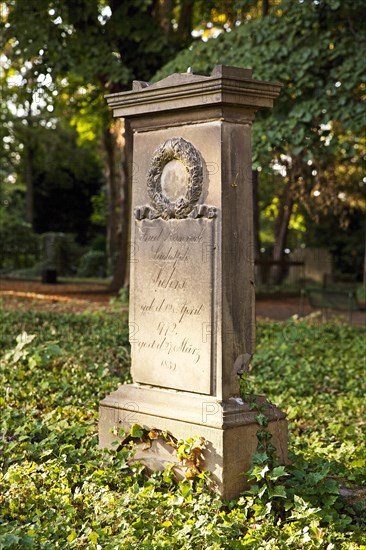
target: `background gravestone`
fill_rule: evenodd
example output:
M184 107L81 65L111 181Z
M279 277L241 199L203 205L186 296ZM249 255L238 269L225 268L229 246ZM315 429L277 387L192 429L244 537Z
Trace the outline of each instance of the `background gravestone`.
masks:
M316 282L317 283L323 283L324 275L332 273L332 261L331 256L328 250L324 248L298 248L293 251L290 256L291 260L304 262L304 269L301 275L306 283ZM290 283L297 282L296 278L296 272L291 272L286 281Z
M60 261L60 250L62 241L64 238L64 234L56 232L48 232L41 235L41 247L42 269L41 279L42 283L53 284L57 284L58 269Z
M204 437L207 443L204 466L212 472L212 478L224 499L239 495L245 484L243 473L250 468L251 456L257 446L255 414L239 395L239 375L246 366L254 350L255 315L254 308L251 164L251 125L256 109L271 106L279 91L279 84L254 81L249 70L218 66L209 77L191 74L173 75L155 84L135 83L132 91L106 97L116 117L124 116L132 132L133 164L135 168L132 197L130 309L130 335L133 384L122 385L100 403L100 446L110 446L119 428L129 429L133 423L170 432L176 437L185 439L194 435ZM262 400L280 459L287 461L287 426L284 413ZM166 458L161 456L162 467Z

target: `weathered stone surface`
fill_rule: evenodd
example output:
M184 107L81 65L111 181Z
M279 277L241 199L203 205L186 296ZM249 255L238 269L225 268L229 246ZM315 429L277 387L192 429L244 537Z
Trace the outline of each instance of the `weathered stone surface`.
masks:
M157 83L152 84L136 82L132 91L108 95L106 97L115 117L143 115L157 113L164 110L174 112L171 116L171 123L174 124L175 112L186 109L190 109L192 114L194 109L201 108L212 105L221 105L236 106L237 110L249 109L253 112L262 107L272 107L274 100L277 96L281 87L279 83L252 80L251 70L221 66L215 67L210 76L197 75L189 73L175 74L168 77Z
M252 455L257 446L255 413L239 396L239 374L246 368L254 349L255 332L252 229L251 134L250 124L258 107L271 106L279 90L278 84L253 81L250 70L218 66L209 77L189 74L171 76L156 84L135 83L133 91L107 97L115 116L125 116L133 134L133 162L130 301L130 334L133 384L121 386L100 403L100 446L110 446L119 428L128 431L132 424L171 432L178 440L196 436L204 437L207 443L204 466L212 472L212 481L225 499L237 496L246 484L243 473L249 469ZM287 461L287 431L284 413L260 398L281 461ZM153 451L146 453L140 448L139 457L148 465L159 463L159 446L155 445ZM169 458L161 448L161 469Z
M250 406L239 397L231 397L223 402L215 397L139 384L122 385L103 400L101 406L113 409L114 413L110 420L109 428L115 431L121 426L125 427L137 423L137 414L142 413L153 417L162 416L163 418L178 419L182 422L202 426L224 429L246 424L252 424L257 413L252 411ZM276 422L285 418L285 414L273 405L268 403L263 396L257 396L258 401L269 420ZM100 429L100 436L105 441L110 441L110 431L106 434Z
M254 419L256 413L252 412L247 414L245 423L235 425L225 429L215 428L205 424L197 424L153 415L145 414L137 409L133 409L133 403L129 403L130 409L116 409L102 404L100 412L100 422L104 428L100 432L100 445L104 447L110 447L112 442L119 439L113 434L113 428L121 427L125 428L136 422L140 426L168 431L178 439L186 439L196 436L203 437L206 442L206 448L203 453L204 459L202 467L211 473L210 479L212 485L224 499L235 498L248 486L248 482L243 474L248 471L251 465L251 456L256 450L258 441L256 435L258 427ZM268 427L272 434L272 442L276 447L281 463L287 463L287 423L282 413L279 418L271 421ZM159 466L159 460L157 454L159 449L155 447L152 452L139 449L138 459L149 468ZM160 470L169 462L176 466L175 470L179 472L179 468L174 452L169 458L165 448L161 453ZM140 409L144 409L143 403Z
M201 347L206 348L211 340L211 368L208 364L204 369L212 371L211 391L222 400L238 394L238 370L242 363L240 358L246 354L252 355L254 347L254 297L251 222L251 201L250 130L248 126L235 125L221 121L199 124L193 124L180 127L180 134L185 141L191 143L199 153L202 162L203 176L201 196L197 204L216 207L215 217L183 220L169 219L164 227L181 227L183 223L188 235L201 225L211 227L211 234L206 229L200 247L193 243L188 260L177 265L177 269L184 270L190 261L190 287L195 295L199 295L200 290L203 286L202 282L211 268L212 278L210 299L210 307L205 309L206 313L211 309L211 323L202 317L199 332L202 337ZM176 129L159 130L149 132L136 132L134 136L134 185L132 191L132 207L151 206L151 199L146 182L155 153L168 139L175 135ZM135 220L132 225L131 238L132 246L130 320L132 330L139 329L139 321L135 319L136 309L134 305L136 294L148 292L149 283L146 274L146 262L142 263L140 256L140 243L137 231L142 221L155 224L157 220ZM190 383L190 391L200 391L203 383L196 375ZM188 338L190 333L197 330L197 325L191 325L189 331L183 335ZM134 292L136 272L142 275ZM163 387L173 387L166 380Z
M161 219L135 221L135 239L136 251L131 283L133 290L130 317L130 340L132 348L132 376L136 382L200 393L209 394L211 390L211 337L206 335L206 329L212 325L212 283L214 256L203 262L204 247L208 245L214 247L214 221L205 219L192 220L188 219L165 221ZM200 267L200 277L196 278L191 275Z
M172 201L176 201L179 197L185 193L187 187L188 181L188 176L187 171L184 166L182 162L178 160L170 160L165 166L162 172L161 177L161 184L163 193Z

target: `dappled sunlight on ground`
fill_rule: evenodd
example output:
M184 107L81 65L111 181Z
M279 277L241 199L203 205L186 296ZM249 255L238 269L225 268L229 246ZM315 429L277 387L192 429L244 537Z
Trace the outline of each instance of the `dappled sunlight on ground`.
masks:
M116 293L109 292L107 283L65 283L61 282L53 285L32 281L0 279L0 298L2 307L26 309L48 310L73 313L102 310L106 311L112 308L110 300L116 297ZM316 310L306 303L302 307L299 297L276 297L272 299L256 299L256 317L260 320L275 320L284 321L294 316L307 316L313 314ZM348 312L332 311L321 311L321 316L328 320L349 323ZM366 326L366 311L352 313L352 325ZM123 312L129 308L124 304L119 303L113 305L113 310L117 307Z
M0 280L0 298L2 307L14 309L28 309L47 310L63 312L76 313L85 311L106 310L110 309L110 300L116 295L109 291L106 284L72 283L59 283L54 285L42 284L41 282L31 281L7 280ZM126 309L121 303L118 307Z

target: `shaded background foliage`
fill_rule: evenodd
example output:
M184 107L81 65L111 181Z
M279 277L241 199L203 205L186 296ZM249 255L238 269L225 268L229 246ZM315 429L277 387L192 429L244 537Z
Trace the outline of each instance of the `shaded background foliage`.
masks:
M254 181L258 214L255 219L256 255L265 247L274 260L282 260L286 246L317 245L316 223L321 228L318 233L332 236L332 250L347 250L342 244L347 234L348 250L336 267L342 271L356 270L361 279L364 244L361 230L353 231L352 227L363 227L366 207L364 172L366 141L363 133L365 86L363 4L362 0L224 0L122 0L10 0L1 3L2 48L3 70L1 74L2 94L3 147L1 157L5 184L1 192L1 214L6 220L6 212L28 222L36 231L59 229L75 232L79 241L86 242L105 230L112 285L116 288L128 284L127 260L129 187L131 165L125 143L128 134L120 123L112 120L103 99L103 93L129 90L133 80L156 80L176 71L186 71L187 67L208 74L216 63L253 68L254 77L279 81L284 85L273 110L258 113L253 130ZM273 282L281 279L282 273L273 271Z

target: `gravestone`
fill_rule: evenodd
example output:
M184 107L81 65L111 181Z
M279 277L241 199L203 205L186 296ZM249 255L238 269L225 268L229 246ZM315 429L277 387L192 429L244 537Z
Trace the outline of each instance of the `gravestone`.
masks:
M219 66L210 75L176 74L154 84L135 82L132 91L106 96L115 117L124 117L131 130L133 155L130 304L130 331L132 384L122 385L100 403L99 441L101 446L111 446L120 427L128 431L132 424L167 431L177 438L202 436L206 442L203 466L212 473L211 478L223 498L236 497L247 483L242 473L249 469L257 445L255 413L241 398L239 392L239 375L246 368L254 350L255 321L253 271L251 160L251 125L256 111L262 107L271 107L280 89L279 84L253 80L250 70ZM269 427L281 461L287 461L287 425L284 413L260 397L269 420ZM162 452L161 465L166 460Z
M290 255L291 260L304 262L304 269L302 273L302 278L308 283L310 282L323 283L324 276L332 272L332 261L331 256L328 250L324 248L297 248ZM294 274L290 274L287 280L290 283L296 282L295 279Z
M57 284L60 244L64 237L64 233L48 232L41 235L41 250L42 264L43 264L41 277L42 283L51 284Z

